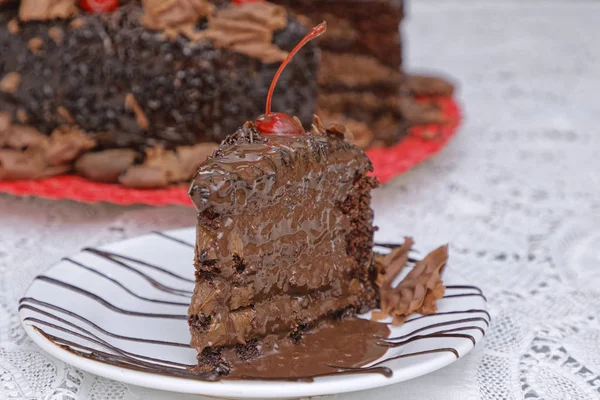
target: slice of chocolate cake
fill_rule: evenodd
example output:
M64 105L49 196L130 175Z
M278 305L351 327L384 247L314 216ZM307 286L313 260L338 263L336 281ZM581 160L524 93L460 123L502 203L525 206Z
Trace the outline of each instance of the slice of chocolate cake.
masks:
M272 334L298 335L302 331L333 315L370 310L376 303L373 260L373 213L370 207L370 191L378 182L367 174L372 171L371 162L361 150L346 141L344 127L324 128L316 117L311 132L306 132L299 120L282 113L271 113L271 101L278 78L293 56L307 43L325 32L327 26L324 22L315 28L292 50L275 75L267 97L265 114L246 124L223 142L213 156L201 165L191 185L189 193L198 210L197 242L195 255L196 285L188 313L193 347L198 350L201 367L214 368L219 348L245 344Z
M375 306L376 292L370 279L373 241L373 213L370 207L370 192L378 183L367 174L372 170L371 163L361 150L345 141L343 129L336 127L326 130L316 123L312 131L299 134L267 135L260 133L252 123L247 123L221 145L212 158L202 164L191 186L190 194L199 212L195 262L197 283L189 312L192 345L201 353L209 347L243 344L270 334L284 332L292 334L339 313L365 311Z
M353 138L344 126L335 125L327 130L316 116L308 133L296 117L271 112L271 100L279 75L304 44L324 33L328 25L324 22L311 30L284 61L275 75L267 97L265 114L246 124L223 142L213 156L201 165L188 191L198 210L197 238L195 248L196 285L188 312L192 346L199 352L197 370L225 375L247 373L250 360L261 358L263 376L282 373L264 365L279 365L295 376L316 360L300 356L304 330L322 333L332 327L331 320L366 312L380 305L382 310L372 315L376 319L393 316L392 323L402 323L411 312L432 313L445 290L440 277L447 255L446 248L441 248L416 265L397 288L392 283L407 263L412 239L386 256L375 256L373 249L373 212L370 206L370 191L377 186L377 180L368 175L373 171L371 163L364 152L347 140ZM321 374L346 368L337 362L321 364ZM370 332L390 332L386 329L363 322L362 327ZM315 341L333 349L336 329L328 341L322 342L328 334ZM386 352L380 348L378 354L374 359Z

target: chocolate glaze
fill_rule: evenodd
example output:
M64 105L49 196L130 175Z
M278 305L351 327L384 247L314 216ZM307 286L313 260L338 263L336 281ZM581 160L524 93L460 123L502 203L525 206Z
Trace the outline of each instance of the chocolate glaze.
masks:
M321 324L315 331L307 332L299 343L294 343L289 339L280 341L277 349L263 350L263 354L259 358L246 361L239 360L232 365L232 373L227 379L246 378L244 377L279 379L293 379L324 375L338 372L342 370L350 371L376 361L385 354L387 348L376 345L377 337L389 336L389 330L386 325L360 319L347 319L340 321L327 321Z

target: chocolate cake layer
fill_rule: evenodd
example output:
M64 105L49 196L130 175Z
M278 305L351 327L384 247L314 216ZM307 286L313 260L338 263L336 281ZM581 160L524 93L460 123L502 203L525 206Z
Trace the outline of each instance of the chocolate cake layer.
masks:
M189 311L193 345L200 352L207 346L229 346L272 333L289 332L316 322L346 308L365 309L374 304L376 294L368 277L372 254L373 216L370 206L370 191L377 183L367 175L371 169L371 164L362 151L345 141L343 131L314 128L313 132L300 135L261 135L248 123L223 143L213 157L202 164L190 188L190 194L199 212L195 262L197 285Z
M120 7L112 13L102 14L79 13L75 19L19 22L17 3L0 7L0 78L6 86L0 92L0 110L11 114L13 118L48 135L59 125L72 124L89 133L93 133L100 149L129 147L138 150L143 147L161 145L167 148L193 145L201 141L221 140L245 121L260 113L270 83L281 59L266 61L244 54L243 46L226 45L219 41L226 33L222 25L211 27L206 18L199 20L194 29L201 34L207 30L206 38L191 40L180 35L170 39L164 31L149 29L141 23L144 10L139 1L122 1ZM274 110L295 113L308 126L315 108L318 55L314 44L309 44L296 57L283 74L274 98ZM285 26L273 33L273 44L283 52L290 50L308 30L291 15L285 21ZM228 2L218 2L219 21L235 17L227 13L219 14L219 10L229 7ZM265 27L250 16L247 23L259 30ZM240 23L237 18L229 36L233 38Z

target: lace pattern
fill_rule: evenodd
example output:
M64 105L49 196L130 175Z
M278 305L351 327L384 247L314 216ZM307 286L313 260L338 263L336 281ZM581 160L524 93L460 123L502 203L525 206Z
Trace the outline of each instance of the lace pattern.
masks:
M589 2L524 2L492 0L475 4L447 0L441 2L411 2L410 21L405 25L409 39L408 63L414 67L435 66L462 81L460 97L465 109L465 123L456 139L439 156L376 191L374 198L378 226L377 239L386 240L411 235L422 253L450 242L450 268L460 268L460 273L486 292L493 321L485 342L464 359L438 372L394 386L360 393L327 397L331 399L484 399L600 399L600 174L597 96L600 91L600 49L598 40L597 6ZM33 278L64 256L88 245L98 245L153 231L194 225L194 209L174 207L121 207L108 204L93 205L0 195L0 399L199 399L195 396L169 394L107 380L78 370L46 355L27 338L16 315L17 301Z

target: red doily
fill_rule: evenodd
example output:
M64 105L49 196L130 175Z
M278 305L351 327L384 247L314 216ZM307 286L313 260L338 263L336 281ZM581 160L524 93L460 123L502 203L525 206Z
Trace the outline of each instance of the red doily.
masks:
M149 190L131 189L115 184L107 184L90 181L77 176L69 175L49 178L37 181L0 181L0 192L21 196L37 196L52 199L69 199L77 201L94 203L104 201L123 205L138 204L145 204L157 206L166 205L192 205L187 193L187 185L174 186L166 189ZM439 152L456 132L461 116L459 108L452 98L441 98L435 100L439 105L450 122L443 125L430 125L411 128L408 136L391 148L372 148L366 152L372 161L375 169L374 175L383 183L404 172Z

